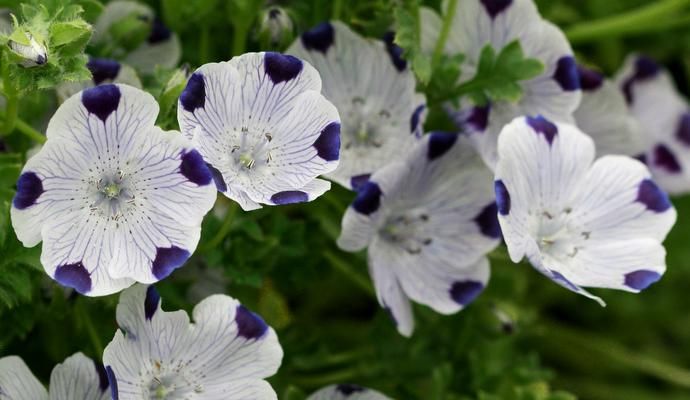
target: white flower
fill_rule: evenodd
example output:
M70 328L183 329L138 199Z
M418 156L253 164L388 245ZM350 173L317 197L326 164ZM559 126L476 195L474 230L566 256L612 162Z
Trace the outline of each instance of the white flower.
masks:
M50 377L50 394L32 373L21 358L14 356L0 358L0 400L66 400L70 399L89 400L102 400L111 399L111 393L105 371L102 365L97 363L80 353L76 353L54 368Z
M622 92L617 85L605 78L602 73L582 66L578 66L582 95L582 100L574 115L576 124L580 130L588 133L595 142L597 155L617 154L632 156L637 156L645 152L645 142L640 124L631 113Z
M111 30L115 29L119 34L124 34L119 24L128 19L132 21L136 20L148 25L149 32L148 36L139 46L132 50L115 54L116 58L121 58L125 63L147 74L154 72L156 66L171 68L177 65L181 57L181 47L178 36L171 32L154 13L153 9L146 5L135 1L123 0L118 0L107 3L101 14L94 25L93 43L101 45L111 44L116 41Z
M330 385L319 390L308 397L307 400L389 400L389 398L377 391L352 384L339 384L337 385Z
M520 117L504 128L499 138L495 186L501 228L511 259L517 264L525 255L536 269L562 286L603 303L600 299L586 292L582 287L608 288L639 292L658 280L665 271L665 250L661 243L676 220L676 212L668 198L651 179L649 171L640 161L624 156L607 155L594 161L595 149L592 139L570 124L551 122L542 117Z
M125 64L122 64L114 60L110 59L90 57L86 65L92 75L92 81L74 82L65 82L58 85L56 89L58 100L61 103L73 95L84 89L102 84L111 83L117 83L126 84L138 88L142 88L142 84L133 68Z
M136 400L153 398L180 399L213 399L234 400L257 399L277 399L275 392L264 379L276 373L282 360L283 352L273 329L267 326L259 316L248 310L234 299L223 295L213 295L200 302L193 310L194 323L190 323L186 311L163 312L160 305L160 298L153 286L136 285L122 293L117 309L117 320L120 327L113 339L106 347L103 357L110 384L118 394L113 397L117 400Z
M459 128L469 132L483 159L492 169L495 164L497 138L504 125L521 115L543 115L550 119L572 122L572 114L579 104L581 95L577 69L572 50L566 38L559 28L542 18L532 0L460 0L457 5L445 49L446 54L464 53L460 83L465 82L474 77L481 52L486 45L491 45L497 52L513 41L519 40L526 57L536 59L543 63L544 71L538 77L522 82L523 96L517 104L506 102L496 102L484 107L470 107L459 112L449 105ZM420 14L423 34L422 43L427 52L435 45L441 25L440 19L433 11L423 8ZM442 8L447 10L447 0Z
M178 108L178 121L183 134L194 141L205 160L212 168L218 189L231 199L239 203L245 211L260 208L261 204L276 205L311 201L330 189L330 183L315 177L334 170L338 165L340 142L340 122L338 111L321 93L321 80L317 71L309 64L295 57L272 52L243 54L227 62L205 64L193 73L180 97Z
M500 235L491 183L491 174L463 136L438 132L424 136L405 159L388 165L373 174L368 182L362 185L355 200L344 216L338 246L346 251L359 251L368 247L369 268L376 290L379 303L390 312L401 334L408 336L412 333L414 323L409 299L426 305L443 314L457 312L477 297L485 287L489 277L489 265L485 255L499 243Z
M690 191L690 124L690 107L687 102L675 87L672 77L654 61L644 56L629 56L616 80L624 93L631 111L642 126L646 141L646 148L640 159L647 164L662 188L673 194L686 193Z
M163 131L154 125L158 112L158 105L151 95L129 86L108 84L88 89L70 98L59 107L47 128L47 141L40 151L27 162L18 181L11 211L12 223L19 239L29 248L43 241L41 261L47 273L62 285L73 287L80 293L92 296L105 295L119 291L136 281L150 283L160 280L182 265L195 249L199 239L201 219L212 207L216 194L211 175L202 158L179 133Z
M392 43L392 34L387 35L387 42L362 38L342 22L322 23L303 35L286 51L310 62L320 73L324 82L323 94L338 107L343 123L340 167L326 176L347 188L354 188L373 172L390 162L401 158L415 143L422 130L425 114L425 96L415 92L416 81L413 74L401 57L402 50Z

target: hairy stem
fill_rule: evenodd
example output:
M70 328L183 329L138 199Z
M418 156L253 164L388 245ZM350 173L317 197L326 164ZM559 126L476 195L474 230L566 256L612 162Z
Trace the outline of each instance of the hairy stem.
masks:
M439 36L435 45L434 51L432 57L432 67L436 67L438 64L445 48L445 45L447 41L451 26L456 10L457 0L449 0L445 13L443 20L442 27Z

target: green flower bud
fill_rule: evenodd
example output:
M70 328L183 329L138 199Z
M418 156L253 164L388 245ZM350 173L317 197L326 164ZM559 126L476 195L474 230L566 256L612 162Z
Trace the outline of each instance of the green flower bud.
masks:
M263 11L260 21L259 36L262 42L266 42L273 46L277 46L283 44L287 44L292 38L294 28L292 20L285 9L277 6L272 6Z
M37 38L28 31L21 31L15 30L8 40L8 46L17 59L18 63L24 67L36 67L46 64L48 60L47 49L43 41Z

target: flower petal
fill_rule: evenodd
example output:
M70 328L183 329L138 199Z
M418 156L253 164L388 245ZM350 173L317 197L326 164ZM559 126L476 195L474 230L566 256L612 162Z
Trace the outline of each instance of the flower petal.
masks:
M387 163L399 159L412 146L420 134L425 117L425 97L415 92L415 80L411 71L397 58L392 62L389 52L395 45L362 38L343 23L335 21L322 24L305 33L287 51L308 61L319 71L323 80L323 94L338 107L342 119L340 161L339 168L326 176L346 187L351 189L351 178L371 173ZM356 71L351 66L357 65Z
M58 364L52 371L50 379L50 400L76 399L93 400L104 400L112 398L105 370L103 366L95 362L81 353L76 353L65 360L62 364Z
M3 395L3 399L14 400L48 400L48 394L44 387L32 373L21 358L14 356L0 357L0 395Z

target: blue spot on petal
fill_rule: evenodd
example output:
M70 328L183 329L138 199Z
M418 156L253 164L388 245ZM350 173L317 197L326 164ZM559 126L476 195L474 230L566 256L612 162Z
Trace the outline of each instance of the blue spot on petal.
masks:
M172 35L172 33L162 21L160 18L156 17L153 22L151 32L147 40L149 44L155 44L160 43L169 39Z
M571 56L564 56L558 60L555 72L553 78L564 91L574 91L580 89L580 83L578 69L575 59Z
M365 183L369 181L371 174L360 174L362 175L357 175L350 178L350 184L351 188L355 191L359 191L359 190Z
M205 99L206 95L205 90L205 85L203 76L200 73L196 72L190 76L185 88L180 95L180 102L184 109L189 112L193 112L197 108L203 108L205 104Z
M119 400L119 391L116 377L114 372L110 366L106 366L106 371L111 390L111 394L112 400Z
M383 40L392 62L396 69L401 72L405 70L407 65L406 61L403 57L403 50L401 47L394 43L395 33L393 32L388 32L383 35Z
M635 60L633 74L623 82L622 89L628 103L632 103L633 99L632 90L632 86L637 82L650 79L656 76L659 72L661 68L654 60L646 56L640 56Z
M163 279L170 275L174 270L182 266L191 255L187 250L174 246L167 248L162 248L158 247L156 251L156 255L152 263L152 271L154 276L159 280Z
M150 321L157 310L160 302L160 296L159 294L153 285L152 285L147 288L145 300L144 304L145 318Z
M676 132L676 136L680 142L687 146L690 146L690 113L686 113L681 116Z
M502 12L512 4L512 0L480 0L489 15L493 19L500 13Z
M62 265L57 267L54 277L57 282L64 286L73 288L78 292L82 294L88 293L91 289L92 283L90 274L81 262Z
M99 387L101 391L101 392L105 392L107 389L109 385L107 373L103 364L99 363L101 362L94 361L94 367L98 375L99 381Z
M579 65L577 65L580 84L582 89L586 91L593 91L601 87L604 81L604 76L601 72Z
M268 331L268 326L260 316L250 311L242 305L238 305L236 312L235 321L238 327L238 336L241 336L249 340L255 340L260 338Z
M643 290L647 288L652 284L656 282L661 278L660 274L654 271L648 270L639 270L626 274L624 278L624 284L629 287L636 290Z
M121 93L118 87L112 84L106 84L87 89L82 92L81 101L88 112L95 115L104 122L105 122L108 116L117 109L121 97Z
M457 303L464 306L470 303L476 299L483 290L484 286L482 282L467 280L469 281L457 281L453 283L450 289L450 295L453 300Z
M349 396L355 393L358 393L366 391L366 389L358 385L354 384L338 384L335 389L338 392L346 396Z
M302 34L301 39L303 45L306 49L319 51L325 54L329 48L334 42L334 27L328 22L323 22L310 30Z
M318 156L327 161L339 160L340 140L340 123L336 122L330 122L321 132L321 133L313 145L316 148Z
M210 164L207 163L206 165L210 172L212 176L214 182L218 191L223 192L223 193L227 191L227 185L225 182L221 172Z
M276 84L291 80L297 77L302 70L303 64L301 60L291 55L285 55L274 52L266 52L264 56L264 66L265 72L275 85Z
M636 201L645 205L648 209L659 213L667 210L672 207L672 205L667 194L659 188L655 182L650 179L645 179L640 184L638 190L638 194Z
M180 173L190 181L201 186L210 184L213 178L211 172L208 168L201 155L196 150L182 151L180 169Z
M86 65L92 75L94 84L98 85L107 80L114 80L118 76L121 66L117 61L103 58L90 58Z
M496 180L494 183L495 194L496 196L496 201L498 212L502 215L508 215L510 211L511 205L511 200L510 195L502 180Z
M17 182L17 191L13 200L14 207L18 209L25 209L35 204L36 200L40 197L43 191L42 181L35 172L24 172L19 178Z
M427 158L430 160L436 159L444 154L454 145L457 140L458 135L456 133L432 132L429 136L429 141L427 153Z
M542 116L540 115L536 117L526 117L526 121L528 125L532 127L537 133L543 134L549 144L551 145L555 137L558 132L558 129L556 125Z
M501 236L501 230L497 215L498 213L498 208L497 203L493 202L488 205L476 216L474 220L480 228L481 233L488 237L499 239Z
M472 108L470 112L465 121L465 125L466 125L473 131L477 132L481 132L485 131L488 125L489 116L490 110L490 105L488 104L485 106L476 106Z
M423 103L417 107L412 114L410 121L410 129L411 133L415 134L419 132L421 128L421 118L422 114L426 107Z
M368 181L359 188L356 197L351 206L359 213L367 215L371 214L379 208L382 193L379 186L374 181Z
M308 194L302 191L295 190L291 191L284 191L276 193L271 196L271 200L274 204L278 205L282 205L308 202L309 198Z
M679 173L682 171L682 167L673 153L668 147L662 144L658 144L654 149L654 158L653 162L654 166L664 170L669 173Z

